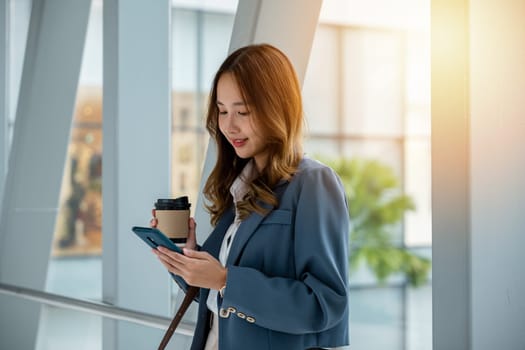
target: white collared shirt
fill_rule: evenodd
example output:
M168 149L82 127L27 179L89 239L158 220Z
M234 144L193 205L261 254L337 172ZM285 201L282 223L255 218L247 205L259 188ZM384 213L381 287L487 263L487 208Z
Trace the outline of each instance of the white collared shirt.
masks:
M230 192L232 195L236 211L235 218L225 234L219 253L219 260L224 267L225 265L236 233L241 223L236 205L237 202L241 201L244 196L249 190L248 182L256 175L256 171L253 160L252 160L246 164L242 171L232 184L230 188ZM205 350L214 350L218 349L218 316L217 297L218 291L211 289L206 302L208 309L213 312L212 317L212 325L206 343Z
M248 183L250 182L257 173L252 159L245 166L242 171L234 181L230 188L231 195L232 193L234 205L243 199L249 189ZM241 223L238 212L236 207L235 219L229 227L224 237L219 254L219 260L223 266L225 266L234 238ZM218 314L217 301L217 297L218 291L214 290L211 290L207 299L207 308L216 315Z

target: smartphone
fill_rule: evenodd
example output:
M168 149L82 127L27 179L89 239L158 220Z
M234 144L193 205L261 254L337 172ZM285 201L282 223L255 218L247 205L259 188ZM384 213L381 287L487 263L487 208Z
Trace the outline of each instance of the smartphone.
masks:
M151 247L156 249L159 245L178 253L183 254L182 249L174 243L165 235L159 230L155 228L149 227L145 227L133 226L132 231L147 244Z

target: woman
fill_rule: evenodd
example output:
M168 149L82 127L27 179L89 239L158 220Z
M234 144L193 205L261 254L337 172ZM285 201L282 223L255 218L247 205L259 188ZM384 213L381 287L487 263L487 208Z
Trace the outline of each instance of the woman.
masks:
M349 219L343 187L338 177L330 168L304 156L302 150L303 110L299 84L291 62L279 49L266 44L243 47L232 53L220 67L214 79L210 95L206 125L211 137L217 144L218 158L204 189L214 229L202 246L197 248L194 221L189 219L190 235L183 255L161 248L153 251L179 283L200 287L198 320L191 349L251 350L274 349L300 350L315 348L329 348L349 344L347 275Z

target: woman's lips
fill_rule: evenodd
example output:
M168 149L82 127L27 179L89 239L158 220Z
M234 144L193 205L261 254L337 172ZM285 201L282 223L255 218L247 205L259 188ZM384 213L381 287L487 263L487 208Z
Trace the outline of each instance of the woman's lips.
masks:
M233 146L236 147L241 147L246 143L248 139L246 138L242 139L232 139L231 141Z

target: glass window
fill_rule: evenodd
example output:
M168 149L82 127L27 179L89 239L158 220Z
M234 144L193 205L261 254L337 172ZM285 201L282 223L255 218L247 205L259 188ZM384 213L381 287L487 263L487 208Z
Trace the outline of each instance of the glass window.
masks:
M403 99L403 57L402 52L403 36L395 31L356 29L343 30L343 58L344 64L342 68L344 91L344 132L351 134L373 134L398 136L402 134Z
M406 140L405 145L405 190L414 198L416 210L408 213L405 218L405 244L409 246L430 246L432 239L431 216L431 170L430 147L430 60L429 35L427 31L410 32L407 36L406 55L406 104L405 127Z
M399 177L403 174L402 163L403 157L401 140L394 138L379 138L362 136L364 137L347 140L344 145L344 151L342 155L349 158L362 158L372 160L376 160L391 168L398 177Z
M431 217L431 177L430 140L427 138L410 138L405 143L405 191L414 199L416 210L406 214L405 219L405 244L409 246L429 246L432 240Z
M430 284L414 289L412 288L406 289L406 300L407 304L406 311L406 350L432 350L432 310L428 305L430 300L432 300L432 288ZM430 256L430 248L428 252Z
M203 94L204 99L206 98L211 86L214 76L220 65L228 53L229 44L234 22L234 17L233 13L223 13L205 12L200 16L202 17L201 30L202 34L200 58L201 69L200 78L200 90Z
M320 26L316 32L308 66L309 73L306 74L303 86L303 95L304 107L307 119L307 129L310 134L315 135L336 134L339 128L340 102L338 97L339 91L339 83L338 68L339 64L338 45L338 29L327 26Z
M405 66L406 77L405 81L406 85L405 89L406 93L406 104L405 131L407 135L423 135L429 138L430 132L430 47L429 33L426 31L417 31L407 33Z
M101 228L102 208L101 178L102 174L102 3L93 1L90 14L75 106L70 140L61 188L59 211L57 217L51 257L49 265L46 287L47 291L73 297L92 299L101 299L101 272L102 232Z
M427 6L415 6L419 20L405 21L406 13L400 7L393 11L378 11L376 7L387 8L391 5L385 0L373 6L324 0L303 88L305 113L309 126L305 149L309 154L322 159L343 160L352 168L351 178L344 178L350 200L360 201L364 198L352 198L356 185L377 187L385 177L393 176L396 184L395 189L384 185L381 194L358 215L367 215L397 196L405 196L403 203L372 218L373 223L363 227L363 216L355 217L354 224L369 239L350 240L351 258L360 257L359 263L350 269L350 329L352 349L432 349L431 270L421 271L424 283L415 288L409 285L412 280L397 263L405 256L415 257L427 267L431 257L430 162L430 42ZM388 251L383 250L374 238L377 231L386 232ZM369 168L363 166L377 163L381 166ZM379 276L386 270L390 271L384 279ZM358 181L361 177L367 177L368 182Z
M399 350L404 349L403 344L404 336L402 331L404 322L404 314L403 291L399 288L376 288L373 287L364 289L354 289L350 291L351 304L350 315L351 345L352 349L381 350L385 349L394 350Z
M40 325L35 348L37 350L69 350L73 349L100 350L108 348L103 343L103 323L109 321L115 322L121 333L128 335L123 338L120 348L139 349L151 349L158 345L164 334L165 330L140 324L123 321L115 321L103 316L57 307L50 307L46 305L41 308ZM191 337L186 335L174 333L167 347L168 349L176 344L175 349L189 349L191 342ZM31 301L25 301L27 305L34 303Z
M332 155L336 155L340 153L338 146L338 142L332 138L309 137L311 138L306 138L304 145L304 151L311 157L315 158L324 157L328 157Z
M172 25L173 29L172 34L172 66L173 72L172 85L174 90L179 91L195 91L197 82L195 79L197 75L198 61L198 56L197 26L197 14L194 10L178 9L172 10Z
M199 10L173 8L172 57L173 74L172 79L172 123L173 127L172 140L172 188L173 196L188 195L194 202L197 198L201 172L208 141L208 137L205 127L205 112L208 92L215 72L224 58L227 54L234 18L233 14L227 13L212 13Z

